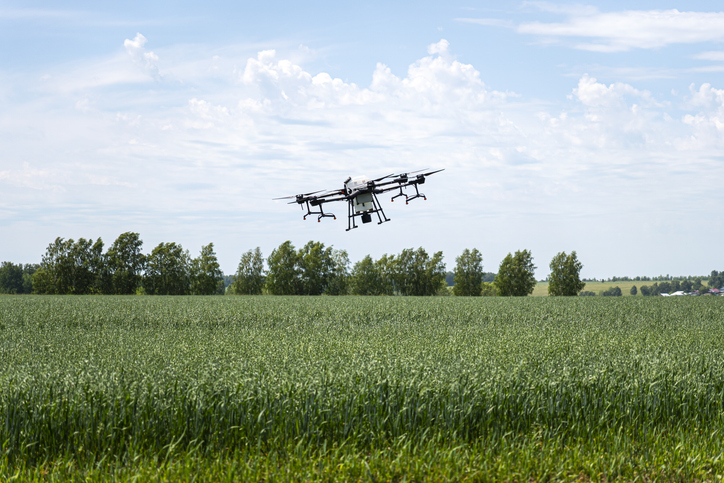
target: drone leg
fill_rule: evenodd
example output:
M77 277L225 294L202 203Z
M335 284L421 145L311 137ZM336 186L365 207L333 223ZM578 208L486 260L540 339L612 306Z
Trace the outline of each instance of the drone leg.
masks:
M372 193L373 197L373 205L376 209L375 210L378 216L379 221L378 224L381 224L387 221L391 221L386 216L381 206L375 193L374 192ZM384 220L383 222L383 218L384 216Z
M402 192L402 188L400 188L400 193L394 196L392 196L391 201L392 203L396 197L405 196L407 199L407 195L406 194Z
M336 217L334 214L330 213L324 213L323 210L322 206L320 204L320 210L318 218L318 222L320 222L323 217L333 217L336 221Z
M425 201L426 200L426 196L422 193L420 193L416 184L414 185L416 192L416 194L408 198L407 197L406 204L409 204L409 200L410 201L414 199L422 197Z
M353 209L353 201L349 199L348 204L348 227L345 231L349 231L354 228L357 228L354 218Z

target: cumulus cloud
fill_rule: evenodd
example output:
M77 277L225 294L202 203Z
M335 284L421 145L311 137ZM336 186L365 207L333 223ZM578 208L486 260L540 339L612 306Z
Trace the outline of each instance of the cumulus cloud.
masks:
M147 38L140 33L137 33L133 40L127 39L124 42L124 46L127 52L134 62L147 74L155 78L157 78L159 74L157 63L160 58L152 51L147 52L144 46L147 42Z
M596 79L586 74L579 81L577 88L573 89L573 94L582 104L592 107L603 107L622 106L626 97L631 97L638 98L650 104L654 103L650 93L647 91L639 91L629 84L619 82L607 85L597 82Z
M695 136L700 139L705 138L711 138L710 141L724 146L724 141L721 140L721 134L724 133L724 89L718 89L714 88L708 83L704 83L696 90L694 83L690 87L690 95L688 101L690 109L698 111L696 114L686 114L682 119L683 123L690 126L695 129Z
M232 257L238 257L239 245L273 247L288 237L291 214L287 205L271 203L272 197L335 186L351 174L379 175L418 168L449 168L424 188L434 202L410 206L406 215L395 218L395 228L427 240L446 232L460 235L463 224L470 232L470 244L510 225L510 220L521 216L589 219L606 208L619 215L640 201L640 206L668 206L690 200L693 185L698 193L715 193L723 168L712 160L721 154L724 85L697 83L675 109L635 83L602 82L587 74L569 82L570 97L540 102L491 89L476 65L459 61L450 42L442 39L424 48L400 71L378 62L368 85L359 85L311 66L283 49L254 49L236 57L217 51L200 51L191 59L164 51L164 77L158 77L152 93L131 84L87 83L65 110L57 106L56 92L0 113L0 138L8 165L0 168L0 186L15 205L32 207L80 205L115 227L147 219L146 228L191 226L202 242L233 239ZM146 40L141 34L126 42L122 58L92 63L72 71L94 73L121 62L142 83L158 72L155 56L146 56ZM363 256L376 239L372 230L336 242L339 225L324 232L294 225L294 231L308 240L328 235L330 240ZM541 237L550 227L538 224L533 237ZM18 170L9 166L20 166L26 160L31 168ZM609 195L628 192L636 199ZM30 193L22 187L44 188ZM423 216L436 224L419 223ZM128 63L129 55L142 69ZM52 70L50 80L61 74ZM711 175L700 177L703 168Z

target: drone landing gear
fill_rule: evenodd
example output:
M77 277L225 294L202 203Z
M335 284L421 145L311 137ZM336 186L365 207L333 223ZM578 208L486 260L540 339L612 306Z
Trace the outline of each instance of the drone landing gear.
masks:
M351 229L358 228L358 226L354 218L360 216L363 224L370 223L372 220L372 213L376 213L379 220L378 225L391 220L385 215L376 195L373 191L372 194L372 200L373 208L363 212L356 213L354 207L354 199L348 199L348 227L345 231L350 231Z
M413 185L416 191L416 194L410 197L406 197L406 204L409 204L409 200L410 201L417 198L422 198L426 201L426 196L422 193L419 192L417 184Z
M391 197L391 202L394 202L394 199L403 196L405 196L407 203L407 195L402 191L402 187L400 187L400 193Z
M303 216L303 220L306 220L307 216L316 214L317 216L318 214L318 222L321 222L321 219L325 217L331 217L335 220L336 220L336 216L334 214L330 213L324 213L323 211L322 204L318 205L320 210L319 212L311 211L311 209L309 205L309 202L307 202L307 213ZM304 209L303 206L302 209Z

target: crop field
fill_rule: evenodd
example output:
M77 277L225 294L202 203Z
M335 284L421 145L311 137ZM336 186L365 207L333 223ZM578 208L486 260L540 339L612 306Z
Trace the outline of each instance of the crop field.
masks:
M398 481L662 480L669 481L715 480L724 470L724 297L604 297L539 298L385 297L96 297L0 296L0 480L74 480L241 481L245 480Z
M596 292L598 296L601 292L617 286L622 290L622 296L630 296L630 291L632 286L636 286L638 290L643 285L651 285L656 282L644 281L618 281L616 282L585 282L586 284L583 290ZM532 296L548 296L548 282L538 282L535 287ZM642 296L639 291L638 296Z

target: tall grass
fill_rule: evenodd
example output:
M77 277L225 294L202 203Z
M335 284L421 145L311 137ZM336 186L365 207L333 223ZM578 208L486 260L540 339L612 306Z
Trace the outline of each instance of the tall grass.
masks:
M534 299L221 297L217 298L89 297L0 297L0 442L5 462L30 466L59 458L96 462L105 459L128 460L183 451L206 456L247 449L258 452L281 451L291 447L322 448L345 445L359 449L381 448L402 440L421 446L436 441L467 444L535 434L561 443L619 436L630 442L704 432L713 439L724 427L724 309L721 298Z

